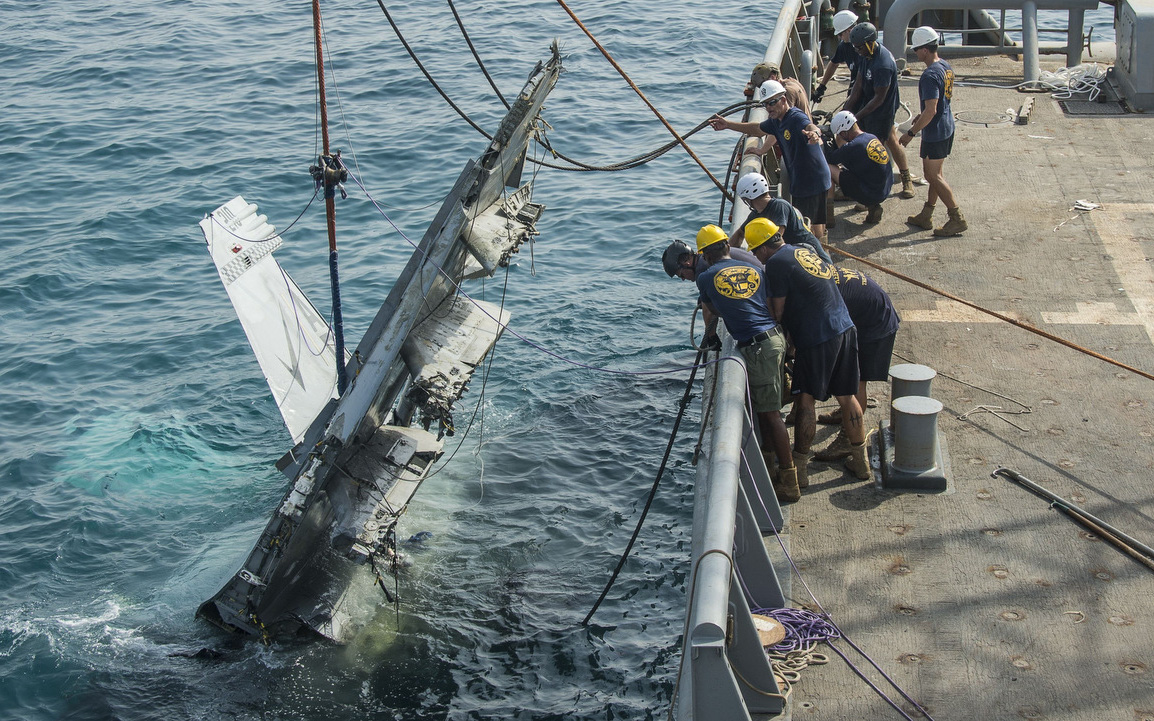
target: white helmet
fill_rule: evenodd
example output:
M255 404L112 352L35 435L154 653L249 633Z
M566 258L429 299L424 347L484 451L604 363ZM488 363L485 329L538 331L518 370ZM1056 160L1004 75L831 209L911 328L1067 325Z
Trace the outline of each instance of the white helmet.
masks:
M762 196L766 194L770 191L768 182L764 176L758 173L748 173L739 179L736 190L739 197L751 200Z
M834 15L833 21L833 30L835 35L839 35L850 28L857 23L859 19L856 13L849 10L843 10Z
M851 112L843 110L836 113L831 120L831 131L836 135L850 129L857 121L856 116Z
M935 45L939 44L939 34L933 27L927 26L922 26L915 29L912 34L910 49L915 50L931 44Z
M756 96L756 102L761 103L771 98L786 92L784 87L780 82L772 80L767 80L759 86Z

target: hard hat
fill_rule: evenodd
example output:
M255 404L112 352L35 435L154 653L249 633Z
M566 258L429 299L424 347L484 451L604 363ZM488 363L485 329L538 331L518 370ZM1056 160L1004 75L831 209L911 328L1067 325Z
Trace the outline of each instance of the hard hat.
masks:
M850 43L854 46L863 45L876 42L878 38L878 33L876 28L872 23L866 22L862 22L853 27L850 34Z
M674 240L666 249L663 254L662 261L664 269L670 277L676 277L681 267L681 258L687 254L691 255L695 253L684 241L678 240Z
M920 26L913 31L911 41L910 48L914 50L930 45L937 45L940 39L938 33L933 27L927 26Z
M746 224L744 233L748 246L751 251L762 245L770 239L778 234L779 230L778 226L768 219L763 217L758 217L751 220Z
M756 102L760 103L778 95L785 93L785 88L780 82L772 80L768 80L760 85L757 91Z
M835 35L839 35L856 24L857 24L859 19L855 12L848 10L843 10L834 15L833 21L833 30Z
M836 113L832 119L830 129L836 135L850 129L857 121L856 116L850 111L843 110Z
M718 242L729 240L727 234L717 225L710 224L701 228L696 238L696 243L698 252Z
M765 177L759 173L748 173L740 178L737 184L736 191L739 197L751 200L762 196L769 193L769 184Z

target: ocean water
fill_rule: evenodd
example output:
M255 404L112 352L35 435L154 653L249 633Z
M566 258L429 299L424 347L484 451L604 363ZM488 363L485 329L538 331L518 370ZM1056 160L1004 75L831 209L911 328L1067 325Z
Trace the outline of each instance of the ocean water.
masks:
M0 74L5 90L0 123L5 261L0 283L0 719L638 719L664 717L674 687L688 566L695 408L633 556L590 628L579 626L632 532L661 456L687 374L628 376L578 369L506 336L498 345L487 382L476 381L456 412L462 430L402 521L401 536L431 531L400 580L400 610L386 607L356 644L241 642L194 618L195 608L234 573L286 488L273 463L291 443L203 244L197 221L241 192L283 230L308 204L317 142L311 21L308 2L126 0L116 3L75 0L0 4ZM540 171L534 198L547 206L536 245L517 256L505 301L515 329L562 356L594 366L635 371L686 366L692 291L664 276L658 260L663 245L717 219L718 193L685 153L674 152L637 170L605 174ZM480 154L486 142L452 112L417 72L373 1L324 3L333 143L408 237L419 237L468 157ZM458 0L468 30L503 92L511 96L558 37L567 67L545 111L555 148L595 164L627 158L667 142L666 132L556 4L542 0ZM776 14L755 3L589 1L572 5L673 124L684 131L740 97L747 68L760 58ZM355 345L412 250L353 185L337 209L347 339ZM481 125L493 130L505 112L471 58L445 3L389 2L391 12L442 87ZM315 203L286 236L278 258L319 307L327 307L326 243L321 206ZM690 141L716 174L723 172L734 138L707 130ZM478 294L499 302L503 276Z

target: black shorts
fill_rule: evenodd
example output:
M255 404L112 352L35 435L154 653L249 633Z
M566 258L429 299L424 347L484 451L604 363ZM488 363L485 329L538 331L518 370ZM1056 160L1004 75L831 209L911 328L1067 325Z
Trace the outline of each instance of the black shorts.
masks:
M894 114L878 109L863 117L859 117L857 121L861 130L876 136L883 143L887 142L891 131L894 126Z
M944 159L949 156L952 149L954 135L952 134L947 138L940 141L927 141L923 140L920 147L920 157L924 159L931 159L935 160Z
M888 381L889 373L896 332L879 339L871 341L860 342L858 348L858 360L860 381Z
M795 196L791 198L791 203L809 222L809 224L820 224L824 225L826 218L826 202L827 194L823 192L816 195L808 196Z
M886 197L877 198L866 192L862 187L858 178L848 169L843 167L839 174L839 180L838 184L845 196L867 206L879 205Z
M840 335L826 342L808 349L797 349L794 364L792 394L805 393L820 401L828 400L830 396L847 396L856 395L859 385L858 354L856 329L852 327Z

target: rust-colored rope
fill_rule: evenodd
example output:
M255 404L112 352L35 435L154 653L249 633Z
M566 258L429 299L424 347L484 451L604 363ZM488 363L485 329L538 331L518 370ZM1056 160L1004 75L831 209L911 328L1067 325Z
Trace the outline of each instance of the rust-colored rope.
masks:
M607 50L594 36L563 0L556 1L567 13L629 85L650 109L690 156L708 176L730 202L734 201L732 194L726 189L725 185L714 176L685 141L649 100Z
M1118 367L1150 380L1154 380L1154 374L1142 370L1128 365L1031 325L995 311L991 310L891 269L860 257L839 248L827 245L826 249L834 252L904 281L964 305L1047 339Z

